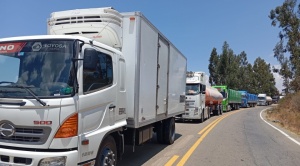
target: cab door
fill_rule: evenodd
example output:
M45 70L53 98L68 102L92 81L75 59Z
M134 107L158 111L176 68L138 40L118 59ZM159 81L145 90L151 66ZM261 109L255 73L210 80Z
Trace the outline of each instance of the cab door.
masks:
M82 122L81 124L83 133L89 132L94 130L108 126L111 126L115 124L115 120L116 112L119 109L116 101L117 97L116 92L117 88L116 84L117 74L117 66L112 65L116 63L116 57L113 52L108 51L103 49L90 47L84 49L84 54L82 66L79 68L81 72L79 91L79 110L81 116Z

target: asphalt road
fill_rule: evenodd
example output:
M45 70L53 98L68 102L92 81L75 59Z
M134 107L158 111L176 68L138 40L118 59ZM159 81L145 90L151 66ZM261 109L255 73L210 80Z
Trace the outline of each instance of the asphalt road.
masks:
M132 147L126 147L125 155L118 165L125 166L137 166L141 165L148 166L169 166L174 165L198 166L202 165L207 166L251 166L255 165L260 166L300 166L300 146L266 123L260 117L260 111L268 107L257 106L253 108L242 109L225 113L221 116L214 116L202 123L192 122L176 122L176 140L174 144L169 146L158 144L155 139L141 146L135 147L135 152L132 152ZM300 142L299 137L293 135L294 138ZM284 132L289 132L283 129Z

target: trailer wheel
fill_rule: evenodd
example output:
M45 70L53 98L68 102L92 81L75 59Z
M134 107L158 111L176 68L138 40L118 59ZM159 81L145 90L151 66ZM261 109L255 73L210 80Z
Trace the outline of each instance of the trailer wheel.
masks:
M163 141L164 143L169 145L174 143L175 139L175 122L174 118L171 118L164 120L163 130L164 129L163 133L164 137L163 135Z
M208 116L207 119L209 119L211 115L211 108L209 106L207 109Z
M111 136L109 136L105 138L101 144L97 155L96 162L95 166L112 165L116 165L117 163L117 155L116 144L114 138Z

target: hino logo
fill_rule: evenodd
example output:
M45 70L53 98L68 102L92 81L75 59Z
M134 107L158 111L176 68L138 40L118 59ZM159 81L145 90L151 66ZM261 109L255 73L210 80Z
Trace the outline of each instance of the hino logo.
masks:
M0 51L4 51L13 50L14 49L14 45L3 45L1 46L0 47Z
M9 137L13 136L15 132L15 128L12 124L8 123L5 122L5 123L0 124L0 134L5 137Z

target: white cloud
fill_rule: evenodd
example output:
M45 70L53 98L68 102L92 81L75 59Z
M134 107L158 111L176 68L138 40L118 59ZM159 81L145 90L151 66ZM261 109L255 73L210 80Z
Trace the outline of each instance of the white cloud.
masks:
M278 92L282 92L282 89L284 89L283 84L283 80L281 76L277 73L274 73L272 72L275 79L276 85L275 83L276 88L280 91ZM282 67L279 65L272 65L274 68L279 69Z
M209 74L208 76L205 72L205 79L206 81L205 82L206 86L211 86L209 82Z
M275 79L276 85L275 83L276 88L280 91L278 92L282 92L283 87L284 89L283 84L283 80L279 74L277 73L273 73L273 75Z

